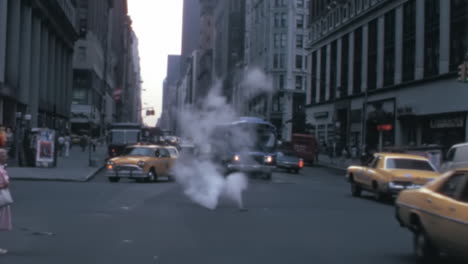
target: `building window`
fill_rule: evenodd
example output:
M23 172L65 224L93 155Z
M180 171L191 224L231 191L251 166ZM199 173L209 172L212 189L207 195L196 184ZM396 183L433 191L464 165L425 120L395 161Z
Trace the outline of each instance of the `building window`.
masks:
M368 39L369 43L368 48L368 64L367 83L368 89L371 90L376 89L377 65L377 33L378 29L377 24L377 19L373 19L369 24L369 35Z
M274 54L273 59L273 68L279 68L279 54Z
M395 64L395 10L392 10L385 15L385 24L384 47L384 86L389 86L394 84Z
M295 65L297 69L302 69L303 67L303 59L302 55L296 55L295 60Z
M282 47L286 47L286 35L287 34L283 33L281 35L281 42L280 46Z
M279 27L280 25L280 15L282 14L278 13L275 13L274 16L274 25L275 27Z
M439 70L439 24L440 0L425 0L425 36L424 59L425 64L424 67L424 77L429 77L437 75Z
M317 94L317 85L316 87L317 79L317 75L316 77L317 69L317 51L315 51L312 53L311 60L311 76L310 81L311 79L311 86L310 84L311 90L310 96L311 94L310 102L313 104L315 102Z
M324 102L326 97L325 98L326 88L326 82L325 84L326 76L326 59L327 55L326 46L325 46L321 48L321 54L320 59L321 57L320 66L320 76L319 80L320 86L320 102Z
M275 0L275 7L280 7L281 3L280 4L280 0Z
M296 47L299 48L303 48L303 46L304 36L301 34L297 34L296 37Z
M451 8L450 15L451 13L450 30L450 71L457 71L459 66L464 60L465 53L464 44L464 39L468 32L466 28L468 21L468 15L466 11L468 7L467 1L463 0L451 0Z
M336 40L332 42L331 47L331 54L330 73L330 100L331 100L335 99L336 93L336 88L337 84L336 80L337 64L337 42Z
M296 90L303 90L303 77L301 76L296 76L295 85Z
M341 97L347 96L348 90L348 81L349 61L349 34L343 36L342 41L342 47L341 74L340 94L340 98Z
M354 66L353 85L353 94L358 94L361 92L362 70L362 27L356 29L354 37L355 37L354 42Z
M402 78L403 82L411 81L414 80L415 75L415 46L416 24L416 5L415 0L409 0L404 4L403 9L404 14L403 17L403 71Z
M280 47L280 35L278 34L274 34L274 47L276 48Z
M281 13L281 25L282 27L286 27L286 26L287 22L286 24L287 19L286 17L286 13Z
M297 15L296 18L296 24L297 28L303 28L304 26L304 15Z
M296 0L296 6L299 8L304 8L304 0Z
M283 90L284 88L284 75L280 74L278 77L278 86L280 90Z
M81 61L85 61L86 59L86 47L79 47L78 50L78 60Z
M285 55L286 54L282 53L280 55L280 68L283 69L285 68Z

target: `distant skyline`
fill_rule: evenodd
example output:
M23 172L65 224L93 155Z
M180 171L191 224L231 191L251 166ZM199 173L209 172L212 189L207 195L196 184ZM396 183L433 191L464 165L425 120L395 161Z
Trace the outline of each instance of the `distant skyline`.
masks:
M154 126L162 111L162 98L163 82L166 76L167 64L167 55L179 55L181 51L182 18L183 4L183 0L159 1L137 0L128 0L128 6L129 14L132 20L132 25L139 41L139 48L142 83L142 107L154 107L155 111L155 116L143 117L144 124Z

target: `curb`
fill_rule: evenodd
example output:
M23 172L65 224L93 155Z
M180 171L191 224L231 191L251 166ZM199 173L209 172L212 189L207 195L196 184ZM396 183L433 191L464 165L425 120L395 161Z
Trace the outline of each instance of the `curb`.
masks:
M346 168L337 166L329 165L331 164L326 164L316 163L316 166L332 169L338 170L341 171L345 171L348 169Z
M102 166L95 168L97 169L87 175L84 180L80 180L83 182L87 182L91 180L98 174L99 174L99 172L105 168L105 165L100 165Z

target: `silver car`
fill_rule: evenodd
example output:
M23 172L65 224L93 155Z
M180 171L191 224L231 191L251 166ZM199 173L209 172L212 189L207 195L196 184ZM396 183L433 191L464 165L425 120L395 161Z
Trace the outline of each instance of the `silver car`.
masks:
M276 153L276 164L277 168L284 169L288 170L289 172L293 172L297 174L299 173L300 169L302 169L304 165L304 163L302 159L296 156L293 152L289 151L280 151Z

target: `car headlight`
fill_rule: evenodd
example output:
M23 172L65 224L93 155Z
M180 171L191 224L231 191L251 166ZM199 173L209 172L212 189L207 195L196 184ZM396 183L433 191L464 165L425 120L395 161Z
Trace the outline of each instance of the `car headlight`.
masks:
M235 162L240 161L240 156L239 155L235 155L233 158L233 161L237 161Z
M144 161L138 161L137 163L137 167L138 166L142 168L144 167L145 163Z
M273 161L273 157L271 156L265 156L264 161L266 163L272 163Z

